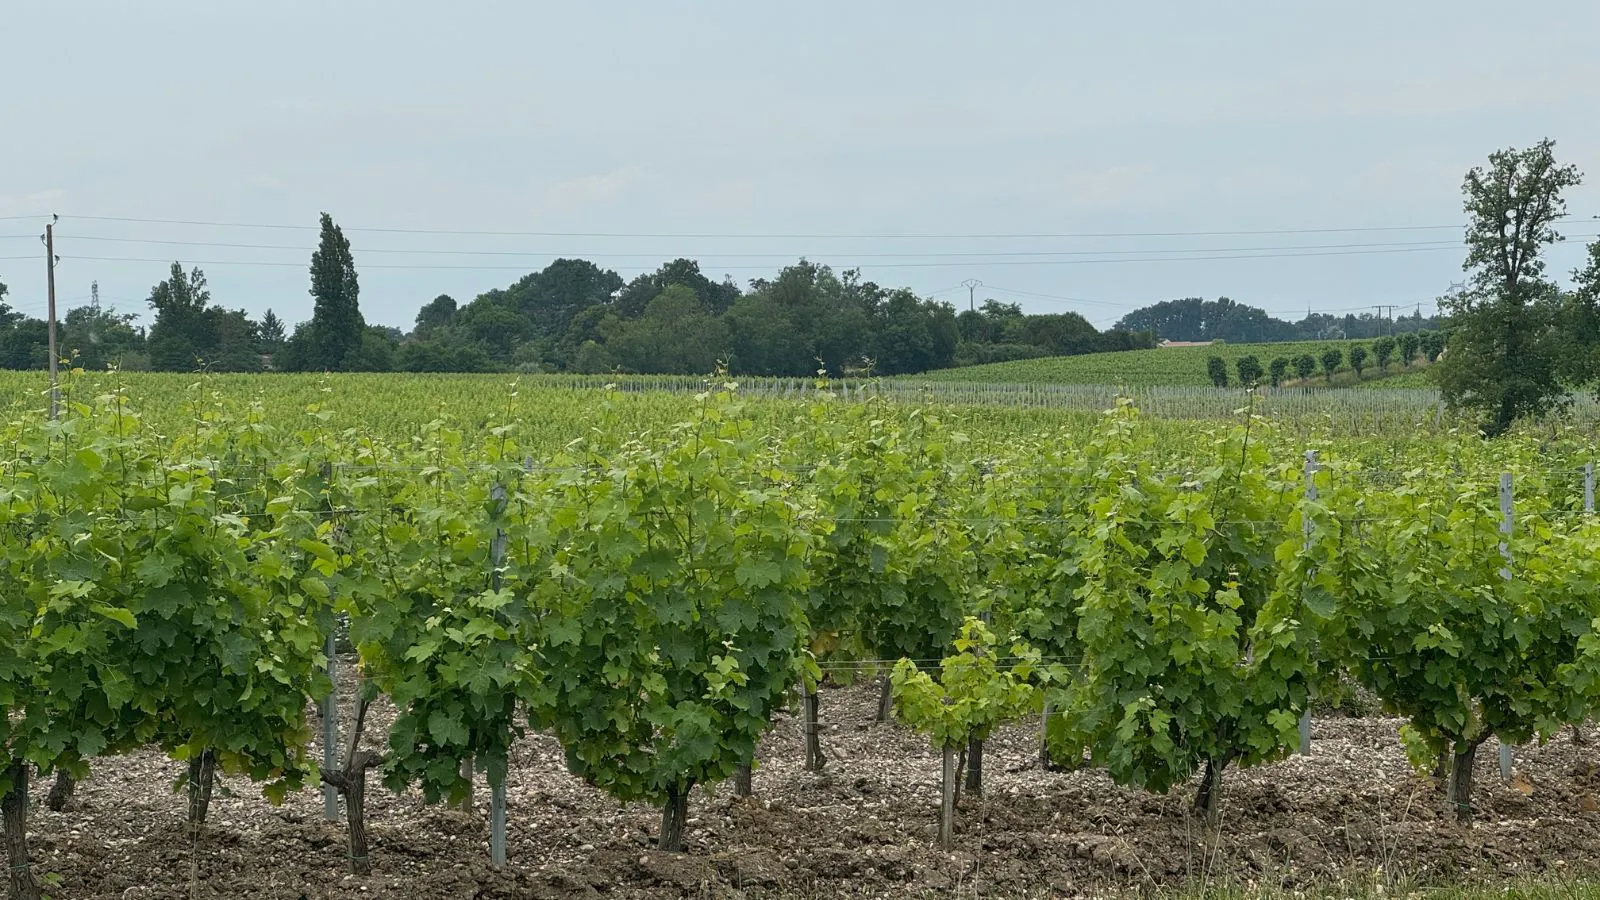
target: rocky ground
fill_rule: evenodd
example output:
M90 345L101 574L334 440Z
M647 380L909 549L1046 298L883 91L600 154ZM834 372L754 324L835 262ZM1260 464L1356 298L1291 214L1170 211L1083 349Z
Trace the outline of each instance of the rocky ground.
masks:
M36 807L31 822L34 858L57 898L613 898L1030 897L1147 893L1150 889L1211 884L1281 888L1501 879L1592 871L1600 857L1600 744L1574 744L1570 735L1518 751L1516 776L1500 780L1493 743L1478 754L1478 823L1464 828L1445 818L1440 786L1407 767L1392 719L1331 717L1315 721L1311 755L1228 776L1222 822L1210 836L1188 812L1188 792L1164 797L1116 787L1102 772L1046 772L1036 765L1036 723L999 733L987 752L985 797L965 799L955 848L935 848L940 762L920 737L891 724L874 725L875 686L824 690L824 746L832 759L822 775L804 773L799 721L782 716L765 742L751 800L734 799L730 786L694 796L687 855L660 854L651 849L660 814L648 807L620 805L566 774L556 742L539 734L518 746L509 780L510 866L498 872L488 866L484 791L472 813L425 806L418 795L394 796L374 783L368 804L374 875L347 875L343 825L323 822L320 793L308 790L273 808L242 780L225 781L198 849L185 832L185 799L168 789L180 768L152 752L101 762L63 813Z

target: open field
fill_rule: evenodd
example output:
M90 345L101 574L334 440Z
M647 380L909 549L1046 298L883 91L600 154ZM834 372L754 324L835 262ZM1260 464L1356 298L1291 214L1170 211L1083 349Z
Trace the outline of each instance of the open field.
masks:
M1228 361L1230 381L1237 377L1236 360L1246 355L1255 355L1265 370L1276 357L1291 359L1306 353L1316 358L1330 347L1346 353L1354 342L1370 347L1371 341L1341 340L1252 344L1236 344L1127 351L1013 361L902 376L898 380L931 382L954 381L1001 383L1096 384L1127 386L1211 386L1206 367L1208 357L1219 356ZM1380 377L1375 363L1367 367L1362 383L1378 387L1418 387L1427 383L1408 376L1397 379L1393 376L1404 371L1397 363L1390 363L1388 377ZM1318 375L1311 380L1314 385L1321 382L1320 361Z

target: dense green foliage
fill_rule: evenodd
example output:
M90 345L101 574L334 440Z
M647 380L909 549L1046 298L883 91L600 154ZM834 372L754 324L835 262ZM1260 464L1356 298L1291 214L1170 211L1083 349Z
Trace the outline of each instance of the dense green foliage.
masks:
M656 373L706 373L723 363L734 374L807 376L820 366L832 375L866 371L893 375L1005 358L1095 352L1140 346L1136 338L1116 331L1102 335L1078 314L1025 316L1016 306L991 303L957 317L950 306L919 298L907 289L891 290L861 279L857 271L839 273L805 260L785 268L773 279L755 279L745 291L727 279L719 283L704 276L695 260L678 259L624 284L620 277L585 260L559 260L502 291L491 291L458 308L448 296L435 299L419 313L414 333L401 349L400 368L418 371L458 360L461 366L546 371Z
M1369 353L1365 347L1359 344L1355 344L1350 347L1348 355L1351 367L1359 379L1363 372Z
M371 373L190 375L173 373L68 374L63 379L65 395L82 398L123 389L140 399L141 426L166 435L178 434L191 424L186 405L196 384L237 404L259 403L270 422L299 422L311 404L342 422L358 423L372 437L406 447L424 426L437 419L471 437L508 420L517 422L517 437L525 452L541 459L588 432L608 383L616 386L608 408L616 429L632 433L665 428L682 419L691 397L706 388L703 377L523 376L442 374L388 375ZM897 419L917 409L928 411L972 441L969 452L981 458L1012 446L1018 434L1060 434L1070 447L1082 440L1118 391L1097 386L1070 389L1057 397L1049 386L938 384L929 387L888 380L881 383L828 383L838 411L857 407L864 387L868 398L881 392L880 414ZM1399 393L1376 389L1365 391L1269 392L1258 398L1258 407L1282 427L1301 437L1338 438L1368 454L1399 460L1414 447L1427 452L1439 435L1462 423L1451 416L1438 417L1437 392L1422 390ZM1134 392L1149 417L1145 426L1179 442L1187 439L1194 421L1230 420L1244 401L1244 394L1186 387ZM746 415L764 430L787 433L798 408L819 397L814 379L777 382L747 379L740 382ZM0 405L16 418L30 416L47 392L44 373L0 372ZM1392 380L1426 377L1424 369ZM1586 405L1579 422L1592 420Z
M504 583L496 548L506 545L508 529L523 539L517 544L531 561L540 533L524 534L522 470L507 426L473 454L461 436L434 421L420 430L414 452L426 464L417 476L388 469L389 453L381 442L367 443L354 455L359 464L374 466L370 477L339 481L332 506L375 510L376 515L353 517L323 543L312 537L303 546L312 556L339 560L334 587L340 609L351 621L350 636L361 654L365 676L394 702L400 712L389 734L384 780L395 790L418 783L426 799L461 798L469 786L459 771L461 760L475 760L495 779L503 778L510 746L522 730L517 703L529 696L537 683L536 668L519 646L518 639L531 633L534 610L526 595L539 584L537 568L507 569L533 581Z
M1224 388L1228 386L1229 378L1227 361L1220 356L1212 355L1207 358L1206 365L1208 378L1214 387Z
M1406 482L1385 491L1362 485L1351 468L1336 464L1323 482L1323 500L1305 506L1307 541L1291 571L1310 605L1325 619L1319 631L1324 651L1383 701L1386 707L1407 717L1407 750L1421 768L1454 762L1456 772L1469 771L1476 748L1491 737L1518 743L1553 734L1563 724L1581 720L1594 701L1593 663L1579 656L1579 648L1591 644L1600 601L1595 592L1596 520L1560 514L1571 506L1571 486L1546 480L1537 469L1521 488L1522 505L1543 508L1517 517L1509 535L1494 481L1409 472ZM1453 793L1458 815L1470 816L1470 776Z
M421 306L411 332L367 326L360 309L357 270L349 242L325 212L310 269L314 315L291 334L269 309L260 322L212 303L203 272L176 263L149 296L154 318L146 336L133 316L94 304L66 311L58 353L78 366L177 371L349 371L702 374L718 369L742 376L806 377L819 368L830 376L931 374L945 380L1135 385L1228 383L1281 385L1292 369L1302 383L1312 375L1303 360L1320 361L1327 385L1341 381L1346 347L1295 344L1374 339L1348 348L1353 382L1363 382L1369 358L1384 377L1395 360L1408 370L1419 355L1440 366L1436 379L1452 409L1474 411L1485 435L1503 434L1514 421L1561 407L1578 390L1600 384L1600 241L1565 291L1546 275L1542 249L1563 239L1555 227L1566 214L1562 191L1582 182L1576 167L1556 164L1553 141L1497 152L1465 177L1467 289L1440 299L1439 317L1311 314L1293 324L1227 298L1168 300L1134 311L1103 334L1076 312L1034 316L994 299L958 315L951 305L861 279L860 270L835 271L804 259L746 287L706 277L695 260L678 258L630 281L585 259L564 259L463 304L444 294ZM39 368L48 362L46 326L0 302L0 368ZM1176 356L1144 357L1160 340L1276 343L1269 357L1229 352L1201 366Z
M1023 644L1005 648L979 618L967 617L953 643L954 653L943 658L936 669L937 677L907 659L900 660L891 674L895 715L909 727L929 736L934 747L941 750L965 747L971 740L986 740L998 725L1019 718L1033 709L1038 696L1030 678L1038 665L1038 654Z
M1002 645L1019 638L1040 655L1037 681L1052 709L1049 744L1058 761L1104 764L1115 779L1164 791L1204 767L1203 802L1211 810L1223 769L1282 755L1312 692L1344 671L1410 718L1415 744L1437 754L1497 737L1518 742L1589 715L1597 702L1595 529L1577 515L1576 466L1594 456L1585 434L1555 429L1491 444L1449 436L1405 444L1404 478L1364 478L1365 466L1397 462L1378 440L1317 442L1328 463L1322 500L1303 501L1302 437L1251 416L1229 432L1165 428L1121 405L1095 425L1020 431L1016 422L982 446L937 415L888 403L740 402L720 387L697 397L543 394L571 405L566 436L522 434L534 411L508 390L455 427L438 416L385 435L376 428L399 394L334 412L338 397L311 384L298 414L192 387L163 426L138 414L125 389L92 393L73 376L59 424L33 412L12 418L3 433L12 453L0 497L0 629L17 651L0 664L4 768L82 769L92 758L153 744L180 761L212 758L278 797L315 777L305 709L324 689L322 647L336 614L347 618L367 692L386 692L400 713L381 740L384 782L438 799L460 795L468 758L498 784L515 742L529 724L554 732L573 771L618 797L663 805L663 846L680 841L689 793L752 764L755 745L792 685L818 679L816 658L848 646L876 659L904 658L899 685L931 684L911 670L957 650L983 678L939 685L961 721L922 717L938 735L982 736L995 677L1020 699L1024 674L955 643L963 620L987 615ZM1493 486L1500 471L1519 471L1518 519L1501 558Z
M808 477L817 496L834 514L823 526L823 541L815 560L821 575L813 589L813 652L826 653L842 647L849 653L923 658L946 647L961 619L962 599L970 587L970 572L963 558L972 538L961 522L927 520L961 503L951 488L962 481L957 454L966 438L950 432L938 419L919 410L902 418L884 403L858 405L819 404L813 408L809 427L784 454L791 466L814 466Z
M1590 247L1591 266L1576 273L1576 290L1564 293L1546 273L1543 250L1563 238L1556 229L1567 210L1561 192L1583 181L1576 167L1555 162L1554 142L1546 139L1524 150L1506 149L1490 154L1488 167L1475 167L1466 174L1462 189L1467 218L1465 270L1470 274L1466 289L1445 299L1453 324L1439 378L1445 397L1453 407L1470 410L1480 418L1482 432L1491 436L1505 433L1518 418L1539 415L1566 402L1574 390L1595 385L1600 375L1593 362L1600 354L1600 332L1595 328L1594 259L1600 259L1600 241Z
M1082 668L1064 681L1062 714L1050 719L1049 748L1058 761L1076 764L1086 753L1117 780L1164 791L1206 768L1199 807L1211 811L1222 771L1230 764L1252 765L1284 755L1297 737L1296 724L1307 703L1316 670L1307 650L1310 625L1297 598L1277 593L1275 553L1291 524L1294 466L1272 461L1256 422L1199 444L1212 448L1185 477L1165 477L1155 469L1156 456L1141 450L1131 408L1124 408L1106 423L1102 460L1086 503L1078 565L1085 579L1077 594Z
M1419 313L1393 318L1366 313L1335 316L1323 313L1309 314L1299 322L1293 323L1271 317L1262 309L1221 297L1214 301L1192 298L1164 301L1130 312L1116 323L1115 330L1132 333L1150 332L1158 339L1184 342L1222 340L1231 343L1267 343L1362 339L1398 332L1413 332L1444 327L1440 317L1423 317Z
M149 301L155 317L144 349L150 368L167 371L191 371L202 369L221 371L259 371L261 367L257 327L241 310L229 311L213 305L204 272L197 268L186 274L178 263L173 263L169 277L153 287ZM62 336L62 346L83 356L86 350L99 350L100 360L79 359L74 362L84 368L103 367L121 362L124 357L101 348L94 334L86 334L83 348L67 341L80 335ZM122 353L138 353L138 344L123 340Z
M1009 383L1108 384L1133 387L1167 385L1180 386L1227 385L1230 369L1236 374L1241 360L1254 356L1258 367L1262 358L1286 360L1279 381L1292 377L1304 380L1317 371L1322 355L1337 348L1341 353L1350 346L1341 340L1274 344L1240 344L1222 343L1206 346L1178 347L1013 361L907 376L910 381L963 381ZM1295 358L1308 355L1312 360L1311 372L1298 373L1294 368ZM1335 370L1350 373L1342 358ZM1258 383L1269 373L1264 371L1255 375ZM1391 373L1402 371L1391 367ZM1252 374L1257 369L1247 366Z
M529 702L533 719L561 739L571 771L623 800L647 800L665 808L662 849L677 849L690 789L726 779L754 756L755 745L800 669L810 572L806 564L815 530L759 439L724 401L704 397L694 421L678 427L658 446L583 444L555 463L575 469L555 478L546 501L551 575L531 592L544 614L537 655L546 675Z
M1393 358L1396 347L1396 341L1392 336L1386 335L1374 341L1372 347L1372 353L1381 371L1386 371L1389 364Z
M284 499L295 491L297 467L278 455L289 448L263 438L259 409L224 418L209 404L191 406L193 429L173 443L145 431L124 395L110 394L90 402L68 402L61 422L38 428L14 423L6 442L13 450L4 498L6 578L13 585L7 621L32 623L32 635L12 645L34 690L9 692L19 712L5 746L12 758L81 774L85 759L152 742L181 760L212 753L225 771L243 773L265 784L271 798L302 785L314 770L308 760L305 697L317 688L321 664L320 593L304 591L305 566L292 538L301 519Z
M1330 384L1343 364L1344 358L1343 351L1337 347L1330 347L1322 351L1319 359L1325 376Z
M1291 363L1286 356L1278 356L1273 358L1269 365L1269 382L1272 387L1278 387L1287 378Z
M968 366L1009 360L1152 348L1156 342L1152 332L1114 329L1101 333L1077 312L1026 315L1018 305L987 300L979 309L962 311L957 317L961 340L956 352L955 366Z
M1254 387L1260 384L1264 376L1265 372L1258 357L1252 354L1248 354L1235 361L1240 385L1247 387Z
M310 259L311 293L315 300L312 320L297 327L275 361L277 368L289 371L382 371L389 369L389 350L375 334L369 346L367 326L359 308L359 282L348 240L326 212L321 216L319 246Z
M286 325L269 309L259 322L211 303L203 272L174 262L170 277L152 289L150 304L156 316L147 336L132 324L136 317L96 306L69 310L60 343L62 354L88 369L187 371L260 371L557 372L704 375L720 367L739 375L806 377L821 367L835 377L849 373L902 374L1005 359L1103 352L1153 346L1151 335L1097 330L1078 313L1028 315L1015 305L991 303L957 317L950 305L921 298L909 289L891 289L803 260L743 289L730 280L712 281L692 259L678 259L629 281L584 259L559 259L503 289L490 290L463 304L444 294L421 306L411 332L368 326L359 308L359 279L349 240L325 213L318 247L310 261L310 292L316 299L313 317L286 336ZM43 368L48 358L44 323L0 307L0 368Z

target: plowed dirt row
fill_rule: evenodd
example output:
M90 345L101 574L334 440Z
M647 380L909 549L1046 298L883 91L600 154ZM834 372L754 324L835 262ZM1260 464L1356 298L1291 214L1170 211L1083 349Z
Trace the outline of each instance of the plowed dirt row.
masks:
M534 734L517 746L509 781L510 865L501 872L488 867L484 791L473 813L425 806L414 792L397 797L375 784L368 795L374 874L360 879L346 874L343 826L323 822L320 793L306 790L275 809L239 778L225 780L198 850L186 835L184 798L168 790L180 767L151 751L100 763L63 813L34 809L31 830L37 871L60 880L52 894L62 898L419 898L896 897L918 896L1041 897L1132 892L1210 880L1298 889L1320 883L1370 883L1376 878L1448 882L1591 871L1600 859L1600 778L1594 764L1600 745L1575 744L1570 735L1519 751L1513 781L1500 780L1493 743L1478 754L1478 823L1464 829L1445 818L1439 784L1410 771L1397 740L1397 719L1317 719L1312 755L1228 776L1220 831L1208 837L1189 814L1187 793L1163 797L1118 787L1098 771L1049 772L1036 765L1036 722L1003 731L986 752L986 796L965 800L955 849L941 852L931 842L937 817L939 761L920 737L891 724L875 725L876 687L866 685L823 691L824 745L831 759L821 776L804 773L799 722L783 715L764 743L753 799L735 800L730 786L694 797L687 855L660 854L651 849L659 814L649 807L620 805L567 774L556 742Z

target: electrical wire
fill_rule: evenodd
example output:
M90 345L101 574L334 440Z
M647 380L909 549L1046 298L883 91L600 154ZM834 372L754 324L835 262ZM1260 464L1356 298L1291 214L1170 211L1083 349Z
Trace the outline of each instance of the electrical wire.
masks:
M1030 299L1040 299L1066 303L1075 303L1123 307L1128 306L1127 302L1096 300L1084 298L1045 294L1011 289L984 284L984 290L993 293L1018 296Z
M1123 256L1158 253L1183 254L1211 254L1252 252L1405 247L1460 247L1460 241L1413 241L1235 247L1122 249L1086 250L946 251L886 253L851 253L852 258L871 259L971 258L1077 256ZM623 253L599 251L563 251L452 250L429 248L378 248L357 246L352 249L359 253L515 257L533 256L540 257L621 258L674 256L679 257L701 256L711 258L785 258L803 254L776 252L659 253L655 252ZM280 250L309 253L316 248L301 245L198 241L73 234L71 240L238 249Z
M1250 254L1203 256L1052 260L1005 260L986 262L986 266L1071 266L1078 265L1302 258L1428 252L1460 249L1455 245L1441 247L1409 248L1270 254ZM484 265L392 264L362 264L361 269L494 271L527 271L527 266ZM971 266L968 261L944 262L840 264L841 268L879 269L940 268ZM260 267L305 267L305 262L250 260L187 260L190 265ZM74 256L63 257L70 260L114 262L171 263L169 259L142 257ZM769 270L771 266L715 266L719 269L736 270Z
M1011 239L1254 236L1308 234L1367 233L1463 229L1465 224L1426 224L1422 225L1330 227L1275 229L1118 232L907 233L762 233L740 232L710 233L678 232L597 232L434 229L370 226L343 226L342 230L350 232L440 235L536 237L743 239ZM291 230L318 230L320 225L307 224L258 223L88 215L71 215L67 218L97 221L226 228L249 228Z

